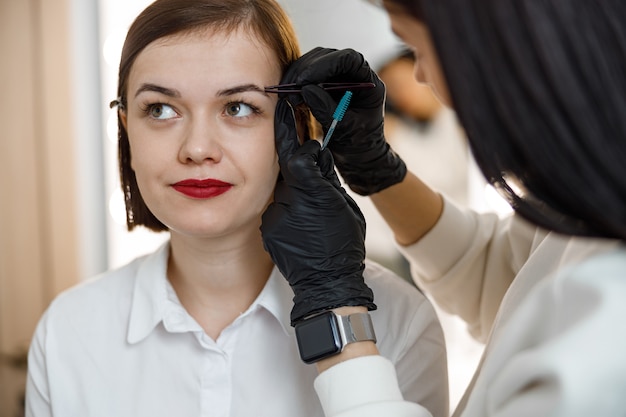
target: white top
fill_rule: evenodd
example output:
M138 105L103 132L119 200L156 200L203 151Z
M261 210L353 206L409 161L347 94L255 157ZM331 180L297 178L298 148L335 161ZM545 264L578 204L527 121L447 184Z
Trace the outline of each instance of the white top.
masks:
M594 239L570 239L534 228L516 216L501 222L494 216L463 212L446 201L442 218L431 232L417 244L402 250L413 262L413 270L418 282L450 311L462 314L476 336L488 339L484 358L471 388L453 415L465 417L551 416L556 417L611 417L624 414L626 407L626 286L626 247L614 241ZM412 416L429 416L428 412L416 404L404 401L389 387L395 384L393 373L385 369L384 359L378 357L376 363L368 363L372 358L359 358L337 366L321 374L315 385L329 417ZM348 401L343 399L352 385L364 379L375 382L379 387L370 387L371 393L381 389L381 396L357 397L357 393Z
M31 346L27 387L27 416L89 417L230 416L281 417L322 416L323 412L313 387L317 372L315 366L302 363L299 357L293 329L289 324L293 293L285 280L275 268L266 285L254 303L213 341L184 309L166 278L169 245L165 244L156 252L67 291L53 302L39 323ZM365 274L366 280L373 290L378 308L372 315L380 350L398 370L401 392L405 398L427 405L436 415L445 416L448 410L446 363L443 335L432 306L414 287L376 264L368 263Z

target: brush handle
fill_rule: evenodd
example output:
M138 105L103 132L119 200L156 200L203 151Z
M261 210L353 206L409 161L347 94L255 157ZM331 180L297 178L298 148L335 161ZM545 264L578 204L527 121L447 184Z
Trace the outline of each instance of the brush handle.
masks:
M322 143L321 150L325 149L332 135L339 120L335 118L332 122L330 127L326 134Z

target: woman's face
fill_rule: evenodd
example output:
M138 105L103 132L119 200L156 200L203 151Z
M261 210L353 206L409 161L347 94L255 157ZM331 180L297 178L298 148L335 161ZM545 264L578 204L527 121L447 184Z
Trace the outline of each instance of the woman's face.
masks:
M279 84L281 73L274 52L241 30L230 34L201 31L162 38L150 44L138 55L129 75L126 112L122 114L122 121L127 129L132 157L131 165L144 201L155 216L174 233L203 237L217 237L243 230L258 229L261 215L271 199L279 170L274 141L274 113L277 97L263 92L264 86Z
M414 70L415 78L420 82L430 85L434 92L443 103L450 106L451 102L446 82L442 71L440 65L438 57L428 29L424 24L399 7L394 5L392 1L385 1L384 4L390 18L392 30L399 37L413 50L415 57L415 63Z

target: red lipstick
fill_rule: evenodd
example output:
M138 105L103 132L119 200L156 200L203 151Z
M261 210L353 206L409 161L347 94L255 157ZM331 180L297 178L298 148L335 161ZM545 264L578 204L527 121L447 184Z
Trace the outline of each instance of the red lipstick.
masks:
M175 190L189 197L197 199L206 199L218 196L226 192L232 188L232 184L214 179L196 180L198 179L186 179L171 185Z

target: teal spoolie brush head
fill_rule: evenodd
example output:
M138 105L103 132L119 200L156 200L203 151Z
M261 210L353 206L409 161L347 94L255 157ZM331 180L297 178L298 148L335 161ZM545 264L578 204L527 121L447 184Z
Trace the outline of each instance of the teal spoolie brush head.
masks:
M350 102L352 96L352 92L351 91L347 91L341 99L333 115L333 119L335 119L340 122L343 118Z
M352 95L352 91L346 91L344 95L341 99L338 105L333 114L333 120L329 129L322 143L321 149L324 149L328 143L333 133L338 122L342 120L346 112L350 102Z

